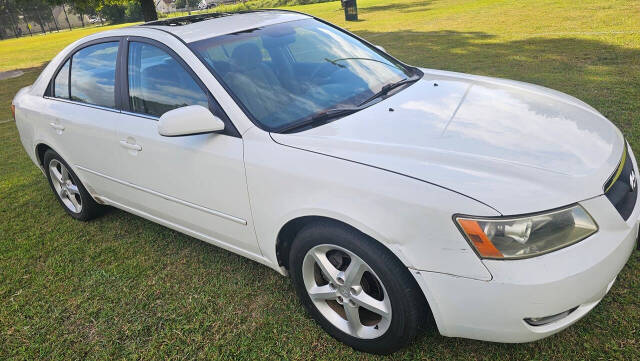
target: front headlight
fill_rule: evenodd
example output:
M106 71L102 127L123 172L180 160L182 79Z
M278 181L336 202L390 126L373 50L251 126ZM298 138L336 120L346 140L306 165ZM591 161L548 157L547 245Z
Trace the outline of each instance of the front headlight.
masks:
M550 252L570 245L580 241L597 232L598 226L584 208L577 204L567 208L528 216L483 218L479 217L456 216L455 219L461 231L476 251L480 257L492 259L509 259L530 257Z

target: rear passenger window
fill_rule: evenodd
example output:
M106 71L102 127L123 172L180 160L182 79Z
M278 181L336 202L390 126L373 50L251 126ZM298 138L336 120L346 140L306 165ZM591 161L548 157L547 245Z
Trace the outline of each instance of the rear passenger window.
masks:
M80 50L73 55L71 65L71 90L70 99L76 101L96 105L113 108L115 107L115 84L116 64L119 42L107 42L86 47Z
M187 71L169 54L155 46L139 42L129 42L128 69L129 98L131 111L158 117L170 110L191 105L201 105L208 108L208 98L206 94L198 85Z
M53 96L59 98L69 99L69 65L70 61L68 59L60 69L54 81L54 92Z

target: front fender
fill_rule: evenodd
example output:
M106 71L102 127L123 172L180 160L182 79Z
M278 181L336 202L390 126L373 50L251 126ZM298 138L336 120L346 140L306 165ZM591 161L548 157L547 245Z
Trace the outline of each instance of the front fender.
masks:
M376 168L275 143L268 134L256 128L244 134L247 180L257 238L263 255L277 265L276 240L281 227L292 219L304 216L321 216L335 219L350 225L384 244L408 267L420 270L445 273L482 280L491 280L491 275L455 226L451 217L456 213L498 215L496 211L470 198L431 184Z

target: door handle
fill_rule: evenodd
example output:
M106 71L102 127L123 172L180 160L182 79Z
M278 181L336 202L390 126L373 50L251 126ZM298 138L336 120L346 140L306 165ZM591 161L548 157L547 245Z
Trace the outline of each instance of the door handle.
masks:
M52 122L48 124L54 129L61 131L62 131L66 128L63 125Z
M142 147L140 145L136 144L132 144L128 142L125 140L121 140L120 142L121 146L127 149L138 151L142 151Z

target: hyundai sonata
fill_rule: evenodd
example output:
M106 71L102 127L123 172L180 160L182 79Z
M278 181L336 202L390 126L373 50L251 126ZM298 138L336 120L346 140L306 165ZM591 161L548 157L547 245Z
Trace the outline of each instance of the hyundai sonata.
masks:
M635 157L620 131L596 110L571 96L526 83L409 66L388 55L383 49L320 19L290 11L256 11L234 14L210 14L163 20L91 35L68 46L51 61L34 84L19 91L12 104L23 147L43 172L62 207L73 218L86 221L99 214L104 205L114 206L244 256L290 276L298 296L312 317L333 337L357 349L375 353L390 353L407 344L424 326L434 322L441 335L501 342L528 342L556 333L582 318L605 296L632 252L637 239L639 215Z

